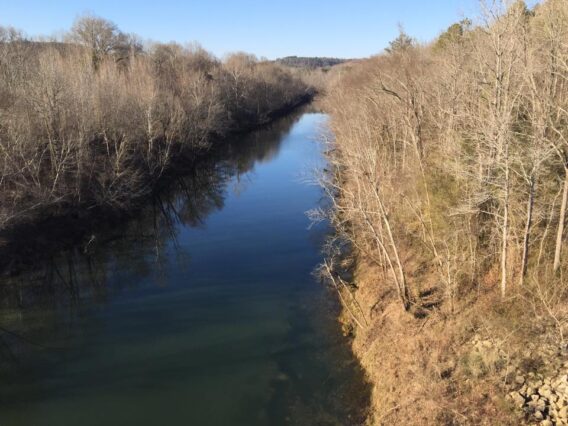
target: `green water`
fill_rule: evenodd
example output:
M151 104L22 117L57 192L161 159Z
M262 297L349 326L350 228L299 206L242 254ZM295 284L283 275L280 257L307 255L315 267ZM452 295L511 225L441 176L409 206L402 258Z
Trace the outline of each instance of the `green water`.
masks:
M323 202L320 188L305 182L315 168L324 167L319 145L313 141L325 126L325 115L308 113L281 120L269 128L233 142L208 161L202 162L125 225L94 232L93 239L67 251L44 255L33 270L1 281L0 380L0 425L359 425L370 394L336 319L338 307L334 295L311 274L321 258L320 250L328 229L325 223L311 227L305 212Z

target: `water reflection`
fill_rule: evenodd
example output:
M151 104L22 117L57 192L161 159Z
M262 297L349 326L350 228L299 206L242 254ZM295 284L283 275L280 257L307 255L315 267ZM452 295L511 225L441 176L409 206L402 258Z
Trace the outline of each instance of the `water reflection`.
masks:
M174 181L133 219L88 233L79 244L71 244L63 250L40 253L34 259L34 267L17 275L3 278L0 287L1 306L0 317L0 424L158 424L167 412L171 424L358 424L368 400L368 389L335 323L336 302L320 287L313 285L310 273L321 257L317 249L326 226L307 234L305 212L319 199L318 191L293 181L304 158L319 154L306 138L314 136L319 115L289 116L270 127L222 147Z
M282 142L282 138L301 117L301 112L281 119L266 128L219 147L212 155L195 163L181 176L168 183L168 188L155 196L151 203L133 218L117 227L112 223L109 228L95 230L87 235L80 245L72 245L66 249L49 252L34 253L33 267L14 276L2 277L0 283L0 306L4 312L9 311L16 317L14 311L76 303L88 297L96 302L104 303L108 297L108 269L135 271L138 276L145 277L162 268L164 246L168 243L173 243L180 264L185 264L190 255L177 244L177 235L182 226L201 227L212 212L223 209L229 182L235 177L238 188L232 188L237 192L244 190L247 178L242 176L254 169L255 164L269 161L277 155ZM137 255L134 260L129 249L137 245ZM9 248L2 254L8 257Z

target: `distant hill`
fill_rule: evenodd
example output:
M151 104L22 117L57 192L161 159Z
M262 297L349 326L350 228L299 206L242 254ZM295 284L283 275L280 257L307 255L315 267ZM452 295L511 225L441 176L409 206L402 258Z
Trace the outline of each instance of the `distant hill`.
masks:
M276 59L275 62L284 65L291 67L302 68L309 68L313 69L318 68L327 68L349 61L348 59L333 58L327 57L307 57L289 56L282 58Z

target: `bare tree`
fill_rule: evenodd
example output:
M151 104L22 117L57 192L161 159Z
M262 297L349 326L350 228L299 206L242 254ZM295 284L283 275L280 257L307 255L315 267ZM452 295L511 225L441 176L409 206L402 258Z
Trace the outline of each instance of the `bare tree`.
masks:
M91 52L93 65L96 69L105 56L127 45L127 36L121 33L116 25L111 21L91 15L86 15L76 19L70 32L69 39L82 45L88 48Z
M0 30L0 177L0 226L7 226L37 217L48 208L65 213L67 209L101 207L125 210L136 199L148 193L160 178L175 165L177 159L208 149L214 141L234 130L243 130L269 121L274 113L305 99L307 86L289 71L276 65L258 63L255 58L243 54L224 64L197 45L184 47L176 43L154 45L145 53L137 36L124 34L112 22L93 16L84 16L77 19L68 37L69 43L26 41L18 31L9 28Z

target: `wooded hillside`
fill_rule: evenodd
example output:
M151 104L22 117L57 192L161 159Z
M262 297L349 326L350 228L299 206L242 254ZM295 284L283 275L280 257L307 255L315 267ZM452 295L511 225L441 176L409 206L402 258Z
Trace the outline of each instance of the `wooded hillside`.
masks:
M314 91L284 68L272 63L259 61L252 55L236 53L220 61L198 46L156 43L144 47L137 36L123 33L112 22L93 16L85 16L77 20L62 42L32 42L12 28L0 28L0 229L44 215L62 214L72 208L90 209L98 207L125 209L134 201L151 191L157 181L184 157L193 157L232 132L247 130L264 123L311 97Z
M561 0L546 0L531 10L522 2L487 2L478 19L456 23L431 44L420 45L403 31L383 54L350 67L339 75L327 99L335 139L329 150L334 169L322 182L335 202L330 216L338 229L338 245L354 248L356 299L344 296L357 336L354 344L375 385L376 424L516 424L543 419L565 425L568 394L553 383L567 371L544 368L566 362L567 287L565 279L568 263L565 227L568 198L568 2ZM347 260L332 256L328 273ZM549 396L538 390L548 376ZM504 401L508 391L514 403Z
M347 62L349 60L337 58L319 57L307 57L289 56L282 58L276 60L276 63L287 66L291 67L312 69L319 68L329 68L334 66L340 64Z

